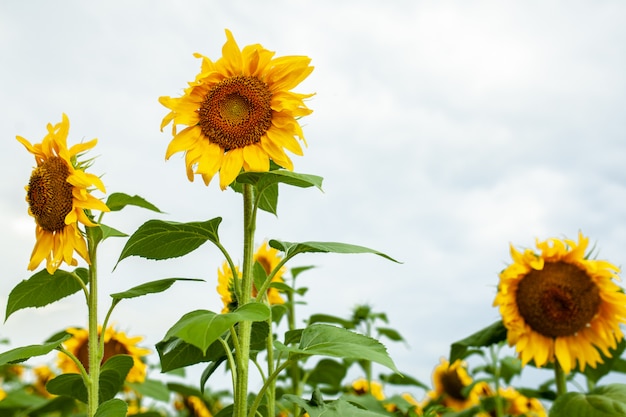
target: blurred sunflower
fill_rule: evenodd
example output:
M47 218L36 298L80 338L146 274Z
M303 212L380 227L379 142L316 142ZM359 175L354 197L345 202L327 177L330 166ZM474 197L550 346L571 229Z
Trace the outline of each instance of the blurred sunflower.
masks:
M369 393L376 399L380 401L384 400L385 398L382 385L378 382L372 380L369 384L366 378L360 378L352 382L351 388L355 395L364 395Z
M432 379L434 390L427 393L428 401L433 401L455 411L460 411L480 404L480 397L484 390L484 383L476 383L467 393L467 388L473 383L473 379L467 372L465 361L457 360L451 365L445 358L441 358L439 363L435 368L433 372Z
M500 280L493 306L498 306L505 326L509 345L514 345L524 365L533 360L537 367L556 360L567 374L578 364L582 372L586 365L593 367L602 362L599 350L610 357L609 348L615 348L623 336L619 323L626 323L626 296L612 280L618 278L619 269L608 261L587 259L586 251L590 240L579 233L578 243L571 240L550 239L536 244L539 254L527 249L522 253L511 247L513 262L500 275Z
M144 382L146 374L146 365L141 358L149 354L150 350L136 346L143 338L139 336L128 338L124 332L118 332L110 325L104 333L104 353L101 363L103 364L111 357L118 354L129 355L133 358L134 364L126 377L126 381L131 382ZM79 328L69 328L65 330L74 336L63 343L65 349L72 353L81 363L87 372L89 371L88 350L88 330ZM57 364L63 373L79 373L80 371L74 362L66 355L61 352L59 352ZM99 332L101 335L101 328Z
M194 174L200 174L207 186L213 177L219 171L221 190L226 189L243 169L247 171L269 171L270 159L285 169L293 170L293 165L285 150L298 155L303 155L302 149L296 137L304 141L304 136L297 119L312 112L303 102L313 94L301 94L290 91L306 78L313 69L307 56L288 56L273 58L275 53L255 44L240 49L230 31L226 30L226 42L222 49L222 57L214 62L202 55L195 53L195 57L203 59L200 72L184 91L183 96L178 98L164 96L159 98L160 103L171 110L162 121L161 130L171 122L173 138L166 151L166 160L178 152L184 152L188 179L193 182ZM177 132L177 125L186 125L182 131Z
M32 386L35 392L40 395L49 398L54 396L48 392L46 388L46 384L56 376L49 366L45 365L41 365L33 369L35 379Z
M500 388L498 392L501 398L505 399L506 403L506 406L504 410L507 415L513 416L536 417L547 417L547 412L539 400L535 398L530 398L523 395L512 387L505 388Z
M32 172L29 183L26 187L29 214L36 219L36 243L28 266L28 270L34 270L46 258L46 270L52 275L63 261L68 265L76 266L77 262L73 256L75 251L89 264L89 257L85 240L78 226L79 222L87 226L96 226L88 217L84 210L94 209L104 212L109 210L105 203L90 194L94 186L104 193L106 188L97 176L85 172L91 161L77 161L83 152L95 146L97 139L75 145L68 149L67 142L70 122L64 113L61 122L55 125L47 124L48 133L39 144L32 144L22 136L17 136L17 140L24 145L29 152L33 154L37 165Z
M190 395L192 396L185 396L175 402L175 408L180 411L186 410L189 417L212 417L213 415L204 400L197 396Z
M221 298L224 305L222 313L232 312L238 307L236 294L234 293L233 272L227 262L224 262L221 269L218 269L218 282L217 291ZM267 275L271 273L281 260L280 252L264 242L256 251L253 258L254 262L258 262L264 269ZM279 292L276 288L270 287L267 291L267 300L270 305L280 304L284 304L285 300L281 297ZM272 278L272 282L283 282L282 276L287 268L281 267ZM239 268L235 267L237 277L241 278L241 273ZM253 286L252 296L257 297L257 289Z

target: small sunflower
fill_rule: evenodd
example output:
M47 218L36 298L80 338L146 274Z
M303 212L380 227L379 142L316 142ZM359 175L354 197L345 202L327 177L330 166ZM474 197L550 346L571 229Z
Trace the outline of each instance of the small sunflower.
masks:
M501 398L502 398L506 401L505 414L512 416L537 417L547 417L547 413L541 402L535 398L530 398L523 395L513 388L511 386L506 388L500 388L498 392Z
M146 374L146 365L141 358L149 354L150 350L136 346L143 339L141 336L129 337L123 332L118 332L110 325L104 333L104 352L101 364L103 364L111 357L119 354L130 355L135 363L126 377L126 381L131 382L144 382ZM75 356L81 363L87 372L89 371L88 350L88 330L79 328L69 328L65 330L74 336L63 343L64 347ZM66 355L60 351L57 364L63 373L79 373L79 370L75 363ZM101 328L99 332L101 335Z
M224 262L221 269L218 269L218 282L217 291L220 295L224 306L221 313L233 312L237 307L237 298L234 291L233 276L233 272L227 262ZM280 252L264 242L257 250L254 255L253 260L261 265L268 275L271 273L281 260ZM266 294L267 300L270 305L281 304L285 302L276 288L270 287ZM272 278L272 282L283 282L282 276L287 268L281 267ZM235 267L237 277L241 278L241 273L238 267ZM253 286L252 296L257 297L257 289Z
M384 400L385 397L382 385L378 382L372 380L369 384L366 378L360 378L352 382L351 390L357 395L364 395L369 393L376 399L380 401Z
M293 170L293 163L284 150L297 155L303 154L298 138L304 142L304 136L297 119L312 112L303 102L313 94L301 94L290 91L311 74L310 58L303 56L287 56L274 58L274 53L257 44L245 46L241 51L230 31L226 30L227 41L222 49L222 57L214 62L199 53L193 55L203 59L200 72L184 91L183 96L178 98L164 96L159 98L160 103L171 110L162 121L161 130L171 122L173 129L173 138L166 151L166 160L178 152L184 152L188 179L193 182L194 174L200 174L207 186L213 177L219 171L221 190L226 189L243 169L247 171L268 171L271 160L285 169ZM177 133L177 124L187 126Z
M52 275L64 261L68 265L77 266L77 261L73 256L75 251L89 264L89 257L85 240L78 226L78 222L91 227L96 226L84 211L93 209L105 212L109 210L105 203L90 194L93 187L105 193L105 188L102 182L97 176L85 172L85 168L89 166L90 161L78 162L78 157L85 151L95 146L97 139L67 147L67 137L69 130L69 120L64 113L61 122L55 125L47 124L48 133L39 144L33 144L19 135L16 139L25 146L28 151L34 155L37 165L32 172L29 183L26 187L27 194L26 199L29 205L28 213L36 220L36 243L28 266L28 270L34 270L46 258L46 270Z
M513 262L500 275L500 280L493 306L498 306L505 326L509 345L515 345L524 366L532 360L539 367L556 360L567 374L578 365L581 371L588 365L593 367L602 362L600 351L610 357L609 348L615 348L623 336L619 323L626 323L626 296L612 280L618 278L618 267L606 261L590 259L585 255L590 240L579 233L579 241L552 239L536 243L539 254L527 248L522 254L511 246Z
M33 388L36 393L47 398L55 397L46 390L46 385L49 381L55 377L55 373L47 365L43 365L37 367L33 369L33 373L35 377L33 384Z
M472 384L473 380L471 376L467 373L467 366L464 361L456 360L452 365L445 358L441 358L439 363L435 368L433 372L432 379L434 389L426 394L430 401L434 401L446 407L456 411L460 411L480 404L480 397L484 389L484 385L480 383L475 384L471 390L466 395L466 388Z

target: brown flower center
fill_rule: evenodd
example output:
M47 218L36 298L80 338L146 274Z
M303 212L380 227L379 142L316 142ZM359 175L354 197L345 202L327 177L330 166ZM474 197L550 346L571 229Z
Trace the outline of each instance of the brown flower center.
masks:
M545 262L543 270L532 270L519 282L516 297L516 301L521 315L527 324L535 331L545 336L553 338L573 335L584 328L593 318L597 312L601 301L598 287L583 270L576 266L562 261L556 262Z
M216 85L210 90L198 110L200 120L199 125L205 137L225 150L240 148L257 143L270 127L272 118L271 102L272 94L267 85L256 77L239 75L227 78Z
M464 386L458 374L455 370L449 370L441 373L440 379L444 392L449 396L457 400L465 401L466 397L462 393Z
M110 357L121 354L129 354L127 347L122 343L114 339L112 339L105 343L104 348L104 352L101 364L104 364ZM83 344L80 345L76 353L76 357L81 363L84 367L87 372L89 372L88 347L88 342L86 339Z
M39 226L46 231L51 232L57 232L63 230L65 226L65 217L72 210L73 204L73 198L72 194L73 186L67 180L69 173L69 169L63 158L57 156L53 156L34 169L30 178L27 193L27 202L29 203L30 211Z

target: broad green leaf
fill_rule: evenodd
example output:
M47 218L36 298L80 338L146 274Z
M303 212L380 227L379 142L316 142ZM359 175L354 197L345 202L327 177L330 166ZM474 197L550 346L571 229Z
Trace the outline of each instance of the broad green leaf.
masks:
M110 295L113 299L118 300L138 297L149 294L162 292L168 289L177 281L205 281L201 279L181 278L167 278L169 279L164 279L148 282L132 288L124 292L116 293Z
M279 190L278 184L272 184L264 189L262 193L257 196L258 202L258 207L262 210L272 214L277 215L277 209Z
M388 338L393 341L403 341L404 339L398 331L394 329L385 327L379 327L375 330L382 336L384 336Z
M27 388L23 388L21 389L13 390L6 393L7 395L0 401L0 415L5 415L6 411L1 411L1 410L14 409L18 409L34 407L38 407L46 403L46 400L39 395L37 395L27 390ZM8 414L12 416L14 414Z
M307 384L314 388L321 385L329 386L337 391L341 388L341 384L347 373L347 367L343 363L330 359L320 359L310 373L306 381ZM326 391L326 387L319 387L322 388Z
M222 344L216 341L210 345L205 354L197 347L188 343L177 337L173 337L155 344L160 360L161 368L162 372L166 372L203 362L215 361L225 354Z
M73 336L65 332L60 338L40 345L32 345L15 348L0 354L0 366L9 363L13 363L25 361L31 357L45 355L47 354L56 348L63 342Z
M168 402L170 398L170 391L167 387L163 381L159 381L155 379L147 379L142 382L127 382L128 387L134 391L136 391L140 394L145 397L149 397L159 401Z
M48 381L46 385L46 390L53 395L62 395L74 398L84 403L87 403L87 389L81 376L81 375L74 373L69 373L65 374L62 374Z
M181 223L158 220L150 220L143 224L128 240L120 256L118 262L130 256L138 256L149 259L159 260L179 257L189 253L208 241L219 244L218 228L222 219L218 217L204 222Z
M383 253L366 247L355 245L336 242L307 242L297 243L274 240L273 239L268 242L270 246L285 253L286 257L290 258L300 253L333 253L350 254L369 253L378 255L397 263L400 262Z
M97 409L94 417L125 417L127 412L128 407L126 402L120 399L110 399L100 404Z
M466 353L470 347L486 347L500 342L506 340L507 330L502 321L498 321L487 327L459 341L455 342L451 345L450 358L450 363L454 363L458 359L464 358Z
M287 347L279 343L276 343L277 350L281 350L286 351L297 356L306 356L317 355L371 361L378 363L394 371L399 373L392 360L389 356L385 347L381 343L374 339L336 326L321 324L314 324L304 329L302 333L298 347Z
M263 321L269 318L270 311L267 305L260 303L251 303L240 307L235 312L223 314L219 314L205 310L197 310L186 314L168 331L164 339L167 340L172 337L177 337L188 343L197 347L205 354L208 347L226 332L232 326L241 321Z
M405 374L401 375L396 373L386 375L380 375L381 380L389 384L396 385L406 385L415 386L423 389L427 391L430 390L430 386L412 377Z
M557 398L552 407L549 414L550 417L617 417L626 415L626 384L612 384L599 387L587 394L579 393L568 393Z
M107 199L106 204L111 211L119 211L128 205L136 206L160 213L162 213L158 208L141 197L136 195L132 196L124 193L111 193Z
M280 169L266 172L244 172L237 177L237 182L242 184L246 183L255 185L258 191L262 192L265 188L275 184L281 183L298 187L303 188L313 187L314 186L321 190L323 178L315 175L297 173L290 171Z
M44 402L41 402L33 397L32 401L27 405L29 416L33 417L46 416L73 416L76 408L76 401L72 398L64 396L58 396L45 400L39 395L38 398ZM0 403L0 405L5 403L8 397Z
M389 413L381 413L359 408L345 400L339 399L328 402L321 402L307 401L294 395L288 394L283 396L283 399L298 405L306 411L310 417L372 417L389 416Z
M514 377L521 374L522 370L521 360L515 357L508 356L500 360L500 376L508 385Z
M128 235L114 228L101 223L100 222L99 227L100 227L102 236L101 235L100 240L104 240L110 237L127 237Z
M100 374L99 391L100 402L107 401L111 399L122 389L126 376L135 363L130 355L116 355L111 357L102 365Z
M75 293L82 289L80 282L87 283L87 270L84 268L78 268L73 272L69 272L61 270L57 270L53 275L49 274L46 269L41 270L33 275L28 279L22 281L13 288L8 298L6 310L5 321L13 313L24 308L37 307L42 307Z

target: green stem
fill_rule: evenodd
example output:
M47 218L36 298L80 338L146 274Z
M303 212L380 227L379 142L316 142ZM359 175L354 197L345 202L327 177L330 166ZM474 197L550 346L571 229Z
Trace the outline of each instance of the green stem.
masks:
M272 318L270 312L270 317L267 321L269 330L267 340L266 338L267 360L267 371L268 375L272 375L274 371L274 361L273 338L273 327ZM274 380L269 383L267 394L268 415L271 416L275 414L275 393L276 385Z
M97 239L94 234L94 227L86 227L87 240L90 265L88 269L89 283L88 312L88 357L89 362L88 371L89 375L88 394L88 416L94 416L99 404L99 387L100 365L101 358L99 346L98 317L97 313L98 305L97 274L97 259L96 255L97 249Z
M562 368L557 360L554 362L555 380L557 391L557 397L561 396L567 393L566 380L565 374Z
M497 353L493 346L494 345L490 346L491 359L494 372L495 399L496 403L496 416L501 417L504 415L503 400L500 394L500 379L501 373L498 356L499 356L499 348Z
M268 376L260 390L251 407L249 412L248 417L254 417L256 412L267 389L273 384L274 384L277 378L283 370L292 365L295 361L291 359L284 362L275 369L272 374L268 375ZM270 411L269 416L273 415Z
M254 205L254 189L252 185L248 184L243 184L243 199L244 211L243 215L244 227L243 264L241 293L239 296L239 305L240 307L251 302L253 279L252 274L254 247L254 236L256 224ZM247 320L238 323L238 333L240 346L237 357L237 377L234 398L234 417L244 417L247 413L248 370L249 364L252 322Z

